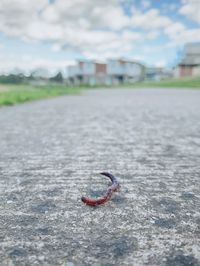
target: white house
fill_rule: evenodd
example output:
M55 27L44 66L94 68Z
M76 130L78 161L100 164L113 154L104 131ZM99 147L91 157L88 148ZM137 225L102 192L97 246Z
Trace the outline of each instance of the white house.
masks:
M144 79L144 67L142 64L132 61L128 61L119 59L117 60L110 60L109 59L107 63L103 63L91 61L79 61L76 66L69 66L68 71L69 83L78 85L79 84L88 84L92 85L99 84L105 84L109 85L111 84L128 83L133 82Z
M68 69L68 76L69 82L76 85L83 84L88 84L93 85L101 83L105 83L106 77L106 64L94 62L95 61L79 61L76 66L69 66Z
M107 67L107 73L110 78L111 78L113 84L114 83L122 83L127 82L127 83L136 81L143 80L144 76L144 67L143 65L139 63L134 61L130 61L119 59L117 60L108 60Z

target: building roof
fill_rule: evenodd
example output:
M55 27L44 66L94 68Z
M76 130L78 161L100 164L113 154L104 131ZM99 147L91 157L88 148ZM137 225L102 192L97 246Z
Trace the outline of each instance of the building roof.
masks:
M184 52L184 56L180 63L178 64L181 65L200 65L200 43L198 44L187 44L185 47Z
M118 62L118 63L123 65L124 64L128 64L126 63L131 64L136 64L144 66L143 65L143 64L139 62L134 60L130 60L122 58L117 58L119 59L109 59L108 62Z
M185 47L185 54L190 55L200 55L200 43L196 43L194 44L187 44Z

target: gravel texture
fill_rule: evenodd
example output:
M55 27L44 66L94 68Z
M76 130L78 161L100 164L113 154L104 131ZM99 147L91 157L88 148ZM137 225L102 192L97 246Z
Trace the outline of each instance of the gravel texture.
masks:
M103 89L101 90L90 90L78 96L69 96L23 104L12 107L4 107L0 109L0 257L2 266L45 265L78 266L144 265L157 266L200 266L200 95L200 90L158 89ZM100 196L107 188L109 180L97 173L107 171L117 176L121 186L120 191L115 193L110 201L105 206L91 207L84 205L80 199L81 195Z

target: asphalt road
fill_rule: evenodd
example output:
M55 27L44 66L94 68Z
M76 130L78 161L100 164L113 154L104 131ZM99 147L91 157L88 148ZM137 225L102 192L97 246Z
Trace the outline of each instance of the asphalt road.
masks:
M90 90L78 96L69 96L23 104L12 107L4 107L0 109L0 265L11 266L35 265L90 266L132 265L191 266L200 265L200 96L200 90L162 89L111 89L109 90ZM94 208L84 205L80 199L81 195L100 196L106 189L109 183L108 179L99 175L100 171L108 171L116 175L121 185L120 189L106 205Z

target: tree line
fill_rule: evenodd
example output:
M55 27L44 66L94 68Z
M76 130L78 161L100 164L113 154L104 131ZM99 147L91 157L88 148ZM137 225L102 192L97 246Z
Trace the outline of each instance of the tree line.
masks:
M3 84L20 84L27 83L32 81L36 81L43 80L48 82L63 83L64 79L62 74L63 73L59 72L57 74L53 76L48 78L47 77L37 76L33 75L35 74L31 74L27 76L21 73L17 74L0 75L0 83Z

